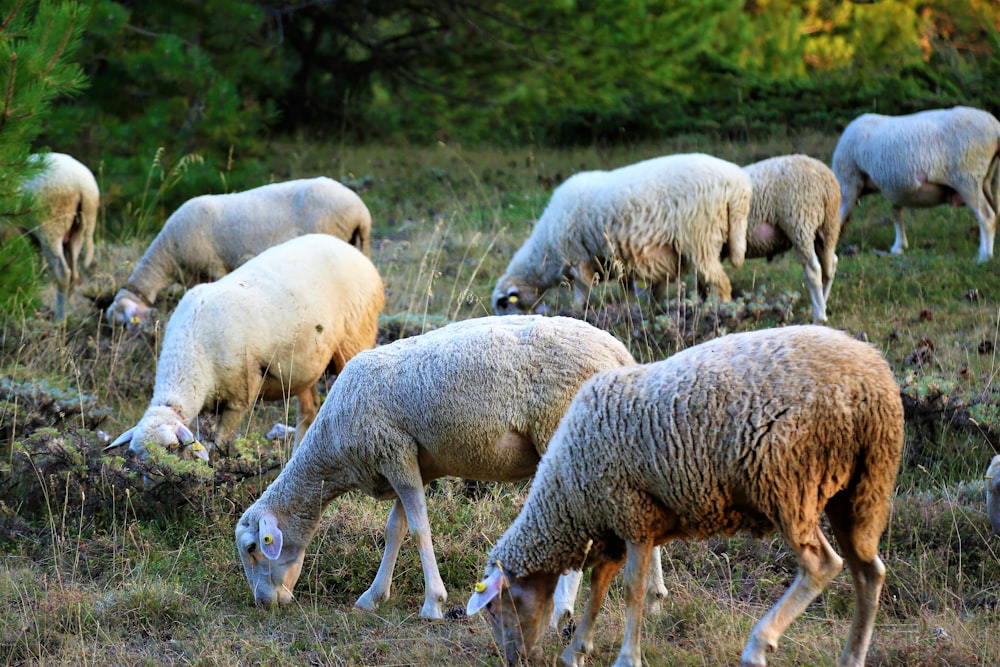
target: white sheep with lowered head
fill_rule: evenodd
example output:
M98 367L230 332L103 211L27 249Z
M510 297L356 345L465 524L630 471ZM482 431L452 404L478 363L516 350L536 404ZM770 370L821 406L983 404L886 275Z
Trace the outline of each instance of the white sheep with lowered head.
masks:
M804 268L812 305L813 322L818 323L827 322L826 307L837 266L836 246L840 235L840 188L835 175L823 162L808 156L797 154L770 158L744 167L752 180L753 193L750 206L746 259L764 257L769 259L792 248Z
M719 258L726 253L736 268L743 264L751 196L750 177L735 164L704 154L678 154L647 160L610 171L593 171L577 173L558 186L528 239L515 254L493 290L492 301L496 314L523 312L535 308L545 291L567 278L572 282L578 307L584 307L596 275L651 283L651 297L661 299L667 283L691 267L695 270L702 293L713 291L723 300L731 299L731 285Z
M135 325L145 321L161 290L178 281L186 286L220 278L268 248L298 236L315 233L328 234L346 241L355 246L366 255L370 255L371 216L367 207L355 192L327 176L275 183L236 193L198 196L185 202L167 220L107 309L108 322Z
M376 268L361 251L333 236L311 233L272 247L219 280L194 287L185 294L166 325L151 403L139 423L119 436L108 448L129 444L130 451L144 458L148 441L169 449L181 445L193 448L195 454L207 459L207 453L194 439L189 426L205 408L219 407L215 444L229 443L243 417L258 398L267 401L298 399L297 443L313 421L319 408L317 382L331 364L336 373L358 352L375 346L379 314L384 306L384 287Z
M57 285L55 315L57 319L64 319L69 300L80 278L80 266L88 267L92 264L94 252L94 240L100 196L98 184L90 169L74 158L66 154L55 152L30 156L32 160L43 160L45 166L40 173L22 185L22 190L34 193L37 202L45 211L38 225L30 231L37 240Z
M743 666L763 666L786 628L841 570L842 562L819 528L824 511L850 569L856 596L855 617L840 666L863 666L886 570L876 551L886 523L903 445L903 412L899 388L887 363L874 348L827 327L808 325L728 335L688 349L661 362L597 373L577 394L541 462L520 515L490 551L486 574L467 604L470 616L486 606L497 643L509 661L538 654L538 631L559 572L572 567L592 567L590 603L562 662L580 666L593 648L594 622L613 576L625 564L626 619L623 643L615 666L641 666L640 633L645 572L654 546L672 539L699 539L747 530L760 535L777 528L799 559L799 573L784 596L756 625L740 660Z
M834 150L832 166L842 189L841 220L846 223L857 200L867 194L880 193L892 204L895 224L895 242L891 249L892 254L901 254L908 246L903 220L903 208L925 208L944 204L967 205L977 220L980 233L978 260L981 264L992 257L1000 194L1000 121L988 112L973 108L958 106L948 109L935 109L902 116L888 116L870 113L861 115L846 126Z
M1000 535L1000 455L996 455L992 460L988 468L986 475L986 501L988 517L994 532Z
M445 475L488 481L515 481L531 476L564 412L580 385L597 371L635 363L627 349L610 334L574 318L531 316L473 318L361 353L349 362L334 384L314 424L280 474L237 523L234 539L257 604L289 602L302 566L306 548L317 531L323 511L334 499L352 490L394 501L387 520L385 554L371 586L355 604L370 610L389 598L392 573L407 527L415 539L424 572L425 596L421 617L439 619L447 596L433 550L424 486ZM563 597L552 618L555 623L572 607L580 574L564 580ZM658 561L650 589L652 597L666 594Z

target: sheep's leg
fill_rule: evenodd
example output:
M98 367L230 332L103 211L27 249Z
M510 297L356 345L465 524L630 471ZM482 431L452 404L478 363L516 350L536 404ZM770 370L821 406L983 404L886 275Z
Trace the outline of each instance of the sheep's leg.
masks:
M579 667L583 665L585 659L593 650L593 636L595 620L606 596L611 582L624 563L623 561L605 561L592 568L590 585L591 590L587 608L570 644L562 654L561 659L564 664Z
M966 197L964 193L962 195L978 222L980 233L980 244L978 258L979 264L992 259L996 227L996 214L985 195L977 190L972 198Z
M354 602L357 607L372 611L389 598L393 571L406 531L407 524L405 510L400 500L398 499L393 502L386 525L385 536L385 547L383 557L376 575L369 589Z
M554 604L550 622L550 629L557 630L564 620L572 617L574 606L582 579L583 573L577 570L571 570L566 574L560 576L554 596Z
M53 238L42 230L39 240L46 262L51 270L57 287L55 313L56 319L64 319L66 304L71 289L72 271L62 252L63 246L61 237Z
M826 300L824 292L822 267L814 249L810 247L808 253L804 253L799 257L804 269L812 304L813 322L818 324L827 321L826 312Z
M895 231L895 241L890 252L895 255L901 255L908 246L908 243L905 232L903 214L903 208L898 206L893 206L893 212Z
M420 614L422 618L443 619L442 605L447 599L446 589L440 575L433 548L425 496L422 485L393 485L405 510L410 532L417 544L418 551L423 568L425 581L425 601Z
M627 556L625 566L626 621L622 645L614 667L641 667L641 625L643 609L643 600L647 585L646 580L652 558L652 552L658 550L649 542L641 544L629 542L627 546Z
M242 406L237 407L232 404L227 404L218 417L215 439L215 447L222 455L228 455L228 447L232 442L242 420L245 410Z
M870 526L855 526L850 508L830 503L827 508L827 514L830 520L831 528L850 570L855 591L856 608L848 640L839 662L840 667L863 667L874 628L875 618L879 603L880 592L885 579L886 568L877 554L877 537L882 531L873 531Z
M713 290L721 301L730 301L732 297L731 283L716 253L715 257L709 254L695 258L696 275L705 294Z
M594 267L588 262L582 262L572 270L572 282L574 293L576 307L582 310L586 308L593 293L593 289L596 284L596 273Z
M298 405L298 414L296 426L295 441L296 449L307 431L313 422L318 412L320 401L317 384L312 384L314 385L297 395Z
M822 591L842 567L843 561L834 551L818 527L814 531L814 543L802 545L789 544L798 553L800 565L798 574L786 593L755 626L741 657L741 667L763 667L766 663L766 652L775 650L778 640L787 628Z
M663 600L669 595L664 582L661 558L661 549L658 547L654 547L650 559L645 598L646 610L651 613L655 613L659 611Z

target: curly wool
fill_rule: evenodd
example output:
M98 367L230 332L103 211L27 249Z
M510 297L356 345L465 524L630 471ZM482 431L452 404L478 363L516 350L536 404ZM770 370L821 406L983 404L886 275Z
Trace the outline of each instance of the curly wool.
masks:
M38 226L30 231L38 241L58 287L55 314L58 319L63 319L68 302L80 276L80 265L86 268L92 264L94 252L94 240L100 196L99 188L93 173L84 165L69 155L60 152L30 156L32 161L45 160L45 169L32 179L23 184L22 190L36 194L38 203L47 211Z
M794 248L797 257L804 268L812 302L814 323L827 321L826 305L837 268L836 246L840 235L840 187L835 175L823 162L805 155L788 155L771 158L743 167L752 180L753 194L750 205L746 258L766 257L769 261L775 256Z
M958 106L950 109L937 109L901 116L863 114L851 122L844 130L833 153L832 167L842 189L841 219L846 223L857 200L867 194L879 192L893 205L896 221L896 241L891 252L898 254L908 247L902 223L902 209L965 203L977 219L980 229L979 262L992 258L995 228L1000 192L1000 122L992 114L978 109Z
M316 233L327 234L348 242L369 256L371 215L360 197L344 185L325 177L270 184L242 192L218 195L204 195L188 200L171 215L138 263L107 312L108 320L127 322L125 300L139 301L151 307L162 289L177 281L187 286L220 278L270 247L304 234Z
M996 455L992 460L988 468L986 475L986 501L988 518L995 533L1000 534L1000 455Z
M868 537L861 550L873 552L887 520L888 504L903 445L901 402L898 387L887 364L874 348L828 328L804 326L729 335L686 350L662 362L600 373L584 386L570 408L536 474L529 497L520 515L491 551L489 560L520 576L536 572L556 572L624 554L624 543L729 535L741 529L757 534L778 528L791 544L813 544L821 513L832 495L850 488L857 514L865 524L856 531Z
M218 281L197 286L184 295L166 326L150 408L133 432L131 449L141 454L143 442L151 440L168 447L173 442L163 442L163 426L191 423L204 408L219 405L223 409L218 421L217 442L228 442L243 416L256 400L284 400L291 396L299 397L299 440L318 410L316 383L331 363L337 373L356 354L375 345L379 314L384 306L384 287L373 263L353 246L326 234L303 235L267 250Z
M516 252L494 291L494 307L514 289L541 292L558 284L566 274L573 278L578 303L585 301L593 273L604 273L655 282L676 278L685 266L693 266L704 286L717 290L721 298L730 299L732 289L719 259L727 243L732 264L742 265L751 193L750 178L736 165L705 154L679 154L647 160L611 171L581 172L569 178L554 191L549 203L527 241Z

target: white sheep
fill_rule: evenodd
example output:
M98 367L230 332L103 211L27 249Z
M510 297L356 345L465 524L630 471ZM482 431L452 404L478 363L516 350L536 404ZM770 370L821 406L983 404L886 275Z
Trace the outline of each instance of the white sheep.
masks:
M988 468L986 475L986 499L987 511L990 522L994 532L1000 535L1000 455L996 455L992 460Z
M578 172L556 188L542 216L497 283L491 299L497 315L533 309L546 291L568 277L572 282L578 307L584 306L597 274L652 284L651 297L661 299L667 282L693 266L703 293L714 290L723 301L731 298L731 285L719 258L726 253L735 267L743 265L751 192L750 177L736 165L705 154L678 154L643 161L611 171Z
M393 568L408 525L417 545L424 573L425 597L421 617L440 619L447 595L434 555L423 486L445 475L488 481L513 481L530 477L576 390L597 371L635 363L627 349L614 336L574 318L532 316L478 318L454 323L437 330L363 352L348 363L333 386L313 426L278 477L240 519L235 530L236 545L257 604L290 602L307 547L317 530L322 512L332 500L353 489L379 499L394 499L387 522L385 553L372 585L356 602L357 607L373 609L389 598ZM553 622L572 609L580 574L567 578ZM656 561L650 596L665 595L661 569Z
M337 374L356 353L375 346L378 315L384 304L384 288L376 268L361 251L331 235L313 234L301 236L267 250L219 280L194 287L185 294L166 325L152 399L141 421L117 438L108 448L129 444L129 449L143 458L147 441L169 449L179 444L192 447L199 456L207 458L188 427L204 409L216 406L220 409L215 443L229 443L243 417L258 398L269 401L298 397L297 443L314 419L319 407L317 382L331 363Z
M946 204L959 205L964 202L974 214L980 229L979 263L987 261L992 257L1000 190L1000 122L990 113L972 108L959 106L949 109L937 109L896 117L868 113L855 119L845 128L835 148L832 165L842 190L841 220L846 223L857 200L865 195L880 192L893 206L895 238L891 253L900 255L908 246L903 223L903 208L923 208Z
M837 266L836 246L840 235L840 188L835 175L823 162L805 155L788 155L768 159L743 167L752 180L753 193L750 206L746 258L766 257L769 261L775 256L793 248L804 268L812 304L813 322L827 322L826 307Z
M485 580L478 583L466 609L470 615L487 605L496 640L509 661L537 653L538 628L550 602L558 573L568 568L592 567L590 602L572 642L561 657L565 664L581 665L593 647L594 622L613 576L625 564L626 619L623 644L615 665L639 667L643 582L653 546L674 539L699 539L746 530L759 535L778 529L799 560L799 573L784 596L755 627L741 658L743 666L762 666L785 629L839 572L843 563L820 530L820 515L824 510L850 569L856 593L855 617L840 665L863 666L886 569L876 551L885 526L903 445L903 412L899 389L886 362L874 348L830 328L808 325L730 335L690 348L661 362L597 373L577 394L542 460L522 512L490 551Z
M45 211L40 222L31 232L38 241L48 265L53 273L57 287L55 314L57 319L64 319L69 300L80 278L80 263L86 268L92 264L94 252L94 240L100 196L98 184L91 170L68 154L52 153L30 156L33 161L44 160L44 170L22 185L22 190L33 193L38 203Z
M369 256L371 217L367 207L356 193L331 178L319 177L271 184L238 193L199 196L187 201L169 217L107 310L107 321L128 324L138 324L146 320L159 292L174 282L190 286L200 282L218 279L268 248L303 234L318 233L328 234L349 242Z

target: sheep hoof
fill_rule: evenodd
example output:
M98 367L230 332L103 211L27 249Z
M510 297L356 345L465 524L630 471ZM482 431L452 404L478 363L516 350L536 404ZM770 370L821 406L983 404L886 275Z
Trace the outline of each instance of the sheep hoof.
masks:
M277 423L270 429L264 437L269 440L277 439L286 440L294 438L296 433L296 429L281 423Z
M375 611L382 603L388 599L388 592L381 595L375 595L370 588L356 600L354 606L369 611Z
M564 608L560 609L554 609L550 619L550 629L557 631L563 626L564 622L572 618L572 608Z
M420 613L420 617L429 620L443 620L444 616L441 607L442 606L441 602L429 600L428 599L423 606Z

